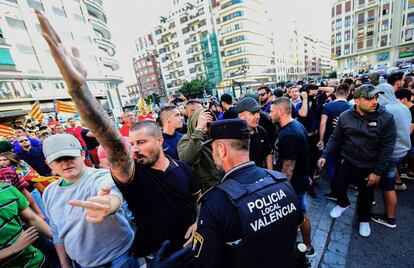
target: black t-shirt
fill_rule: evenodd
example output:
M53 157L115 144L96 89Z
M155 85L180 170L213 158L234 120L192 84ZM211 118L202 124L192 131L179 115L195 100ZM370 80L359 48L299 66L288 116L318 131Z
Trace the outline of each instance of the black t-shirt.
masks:
M322 109L322 114L328 116L326 124L325 134L323 138L325 144L326 144L334 129L333 120L338 117L343 112L349 109L352 106L345 100L335 100L335 101L325 104L323 110Z
M90 131L87 129L82 129L81 134L82 137L86 144L88 150L91 150L99 146L99 143L95 137L87 137L87 133Z
M303 125L296 120L294 120L289 123L280 129L278 140L276 145L278 149L278 160L281 166L283 160L295 160L295 164L291 180L292 185L297 193L304 193L307 189L309 185L308 180L309 161L308 157L309 153L307 138L308 139L306 130Z
M114 179L115 182L127 202L128 206L136 220L137 226L137 230L134 241L134 253L136 257L143 257L155 252L159 249L163 241L170 239L171 243L168 248L168 254L180 250L185 242L184 236L187 230L195 221L195 199L200 190L199 184L190 167L184 162L170 159L170 163L165 172L135 163L135 170L133 179L127 184L120 184Z
M225 119L238 118L238 114L235 107L230 107L229 109L224 112L222 119Z
M414 105L409 108L409 109L411 113L412 121L411 119L411 124L414 124ZM410 137L411 143L411 147L414 147L414 132L412 133L411 133Z
M265 129L264 129L260 126L258 126L250 136L250 147L249 152L250 160L254 161L257 166L260 167L266 167L265 164L265 157L272 153L272 148L270 140L267 133Z
M271 145L274 145L277 137L277 132L276 127L272 122L268 114L262 111L260 111L260 114L259 125L265 129L269 138Z

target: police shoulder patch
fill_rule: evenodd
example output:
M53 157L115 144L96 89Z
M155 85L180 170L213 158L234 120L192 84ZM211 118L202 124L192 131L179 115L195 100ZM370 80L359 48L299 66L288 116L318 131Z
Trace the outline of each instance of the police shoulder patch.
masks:
M204 241L204 238L197 232L194 233L194 234L192 250L193 250L194 254L195 257L198 258L201 252Z

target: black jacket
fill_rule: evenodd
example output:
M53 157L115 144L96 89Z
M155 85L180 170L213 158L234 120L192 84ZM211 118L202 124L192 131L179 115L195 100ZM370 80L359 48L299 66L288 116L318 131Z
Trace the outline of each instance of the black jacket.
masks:
M383 106L378 105L376 112L366 116L361 116L356 112L354 107L349 110L342 113L339 118L337 125L324 150L321 157L325 158L336 151L340 151L340 156L348 160L354 165L361 168L372 168L374 174L381 176L385 169L393 153L397 135L395 123L392 114L388 113Z

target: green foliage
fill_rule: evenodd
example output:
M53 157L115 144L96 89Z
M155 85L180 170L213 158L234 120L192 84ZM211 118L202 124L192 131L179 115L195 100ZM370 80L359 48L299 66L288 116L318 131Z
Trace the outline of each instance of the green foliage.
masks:
M179 92L183 94L187 99L202 96L203 92L205 91L208 93L210 90L210 83L207 81L197 80L193 80L190 82L185 82L179 90Z
M337 78L337 73L338 72L334 71L329 74L329 78Z
M160 96L156 93L154 92L152 93L145 98L145 102L148 104L153 103L159 105L160 103Z

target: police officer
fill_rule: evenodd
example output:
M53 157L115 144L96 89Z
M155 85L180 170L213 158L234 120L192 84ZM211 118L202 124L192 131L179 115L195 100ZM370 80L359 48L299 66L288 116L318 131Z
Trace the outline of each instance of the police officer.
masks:
M210 138L203 145L212 143L213 157L215 164L226 173L221 183L207 191L200 199L201 205L197 231L194 236L193 248L196 260L196 267L292 267L295 255L295 250L297 227L303 220L295 193L291 185L284 175L278 172L257 167L254 162L249 160L249 132L245 121L238 119L228 119L211 123Z

